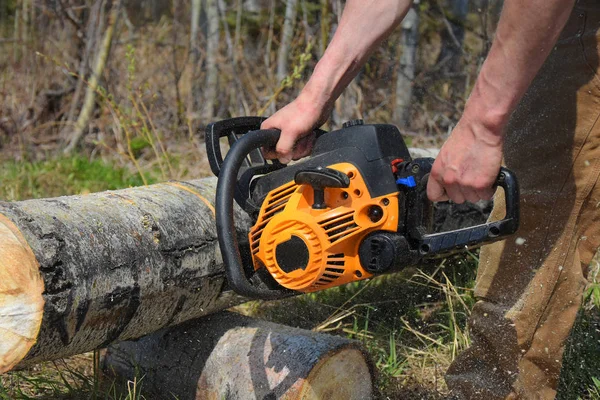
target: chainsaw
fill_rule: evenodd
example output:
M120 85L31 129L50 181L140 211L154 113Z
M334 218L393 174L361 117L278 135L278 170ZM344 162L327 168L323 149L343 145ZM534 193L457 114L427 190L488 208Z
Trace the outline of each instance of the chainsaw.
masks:
M280 137L280 130L260 130L264 117L241 117L221 121L207 125L205 137L207 155L212 172L218 177L216 197L216 228L228 283L235 292L246 297L261 299L276 299L300 292L313 292L391 272L434 258L438 258L500 240L516 231L519 224L519 190L515 174L502 167L495 184L503 188L507 215L501 220L450 231L430 233L433 206L426 196L427 180L433 164L434 158L411 158L401 133L395 126L387 124L366 124L361 120L347 121L340 130L328 132L317 130L315 143L310 157L287 166L264 158L260 148L273 148ZM238 240L234 223L234 200L250 217L253 224L246 240ZM229 147L224 160L222 148Z

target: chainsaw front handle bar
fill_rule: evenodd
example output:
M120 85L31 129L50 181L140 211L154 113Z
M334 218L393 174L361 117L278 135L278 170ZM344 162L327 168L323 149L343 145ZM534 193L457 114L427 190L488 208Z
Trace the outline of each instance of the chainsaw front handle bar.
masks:
M421 225L424 221L413 221L411 233L419 243L419 252L421 256L433 255L432 256L444 255L455 250L459 250L472 247L478 247L483 244L495 242L515 233L519 226L520 209L519 204L519 186L515 174L507 168L501 167L495 186L503 188L506 210L506 215L502 220L489 222L482 224L450 231L430 234L425 234L425 227ZM414 205L419 208L428 203L426 188L429 175L428 173L420 183L419 196ZM416 215L422 214L421 210Z
M251 298L268 300L279 299L297 293L287 289L269 289L261 288L252 284L246 275L240 252L233 219L233 210L234 196L236 189L238 173L248 154L254 150L275 145L280 138L280 130L257 130L244 135L233 143L219 169L216 197L216 224L219 244L225 266L225 270L228 282L232 289L241 295Z

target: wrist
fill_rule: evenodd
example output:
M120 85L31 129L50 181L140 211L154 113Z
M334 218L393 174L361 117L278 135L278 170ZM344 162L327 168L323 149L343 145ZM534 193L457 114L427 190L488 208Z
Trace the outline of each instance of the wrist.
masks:
M468 121L471 125L481 126L480 130L485 130L488 134L498 136L500 140L503 136L514 106L510 100L508 93L500 93L497 87L486 83L484 76L480 75L465 106L462 119Z

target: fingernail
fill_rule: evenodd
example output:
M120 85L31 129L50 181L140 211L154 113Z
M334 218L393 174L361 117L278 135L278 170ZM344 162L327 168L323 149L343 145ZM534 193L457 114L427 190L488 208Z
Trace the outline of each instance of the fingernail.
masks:
M290 158L282 157L283 158L279 158L280 163L284 164L288 164L291 160Z

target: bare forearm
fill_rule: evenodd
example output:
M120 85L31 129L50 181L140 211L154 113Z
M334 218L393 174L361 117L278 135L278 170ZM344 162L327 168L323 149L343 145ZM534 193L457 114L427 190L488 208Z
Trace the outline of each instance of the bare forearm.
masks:
M482 130L488 130L501 135L510 115L522 97L552 49L572 10L574 0L506 0L493 45L480 73L466 106L463 118L481 125Z
M308 96L320 106L335 100L349 83L357 74L369 56L379 43L384 40L401 21L406 14L413 0L347 0L339 25L333 38L322 58L318 63L309 81L303 91L303 95Z

